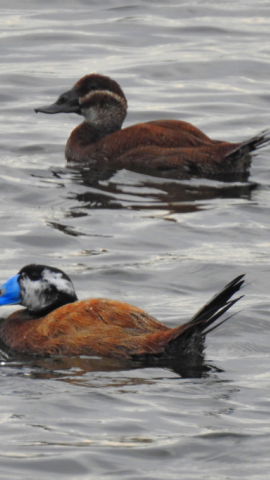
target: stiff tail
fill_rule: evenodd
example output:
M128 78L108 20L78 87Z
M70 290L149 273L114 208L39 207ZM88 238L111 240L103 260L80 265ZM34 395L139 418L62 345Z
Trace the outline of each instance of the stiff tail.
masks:
M270 144L270 130L266 129L250 139L241 143L233 150L229 152L225 155L225 159L230 160L236 162L246 156L250 153L263 147Z
M191 320L173 330L174 333L167 344L164 351L165 355L171 357L189 354L197 354L202 353L205 336L210 332L214 330L231 317L228 317L218 323L214 324L217 320L233 306L237 302L244 296L240 296L233 300L230 299L234 294L240 290L244 282L244 275L240 275L228 284L205 305L195 315Z
M211 329L207 329L219 318L233 305L243 297L243 295L233 300L229 299L237 292L238 292L244 283L243 279L245 275L240 275L233 280L228 284L205 305L200 309L190 321L185 324L186 329L190 329L192 327L199 327L199 329L205 338L207 333L214 330L220 325L225 322L228 318L215 325Z

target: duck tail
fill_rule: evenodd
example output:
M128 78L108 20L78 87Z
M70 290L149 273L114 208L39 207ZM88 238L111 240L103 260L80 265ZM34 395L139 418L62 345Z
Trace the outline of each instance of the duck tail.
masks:
M266 129L255 136L237 145L236 148L226 154L224 158L228 161L236 162L244 158L254 151L264 147L270 143L270 130Z
M204 336L211 331L215 329L220 325L225 322L228 318L219 323L215 325L209 330L208 328L229 309L233 305L243 297L243 295L233 300L230 300L233 295L238 292L244 283L244 274L237 277L228 284L206 304L198 311L192 319L185 324L186 330L197 325Z
M245 275L240 275L233 280L228 284L205 305L199 310L191 320L171 331L171 337L165 348L164 354L170 357L196 353L194 354L202 353L205 336L217 328L223 323L233 316L230 316L217 323L215 323L219 318L231 308L234 304L240 300L243 296L239 296L238 298L231 300L231 297L237 292L238 292L244 283L243 279Z

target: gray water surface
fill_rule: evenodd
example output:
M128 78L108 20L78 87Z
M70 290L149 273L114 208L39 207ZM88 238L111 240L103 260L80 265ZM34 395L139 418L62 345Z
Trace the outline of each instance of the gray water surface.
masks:
M259 152L253 161L248 179L243 182L225 182L202 179L180 180L127 171L101 172L65 165L64 148L69 133L82 119L76 115L48 116L34 113L34 108L52 102L84 75L94 71L110 76L120 83L128 99L129 111L125 125L162 118L181 119L193 123L213 138L235 141L247 139L270 126L270 3L265 1L128 2L124 0L45 2L11 0L7 3L0 0L1 91L0 186L1 243L0 260L2 283L27 263L43 263L61 268L71 276L80 298L97 297L113 298L137 305L172 327L185 321L231 279L242 273L247 273L247 285L236 315L207 339L204 367L195 372L171 367L142 368L112 360L95 358L30 359L1 355L1 437L0 480L27 479L167 479L265 479L269 477L270 426L269 421L270 395L269 352L270 337L269 304L270 233L269 228L270 188L269 147ZM1 307L1 317L8 315L15 307Z

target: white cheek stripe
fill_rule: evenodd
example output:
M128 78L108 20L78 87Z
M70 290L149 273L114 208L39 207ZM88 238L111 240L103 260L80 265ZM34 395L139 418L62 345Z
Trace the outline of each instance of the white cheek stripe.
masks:
M21 282L22 304L32 310L45 308L46 304L45 297L44 298L43 293L46 287L46 284L42 284L42 280L36 281L32 281L28 278L24 278Z
M53 272L52 271L48 269L44 269L43 273L42 274L42 278L50 284L54 285L59 290L65 292L69 294L73 294L74 292L74 288L70 280L64 279L61 273Z
M25 306L31 310L40 310L50 305L52 300L46 293L48 293L48 286L51 285L55 286L58 291L73 295L75 294L73 285L71 281L64 278L61 273L53 272L48 269L44 269L40 280L33 281L26 277L20 280L21 289L21 293L22 299L21 304Z

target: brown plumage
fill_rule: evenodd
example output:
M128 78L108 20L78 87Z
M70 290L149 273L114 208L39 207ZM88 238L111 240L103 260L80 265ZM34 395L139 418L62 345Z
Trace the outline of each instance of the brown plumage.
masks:
M234 143L223 141L212 140L196 127L184 121L162 120L142 123L121 129L127 110L127 103L126 98L120 86L113 80L108 77L97 74L90 74L79 80L70 91L64 93L53 105L36 108L36 112L50 113L73 112L84 116L86 120L73 130L66 145L66 157L68 161L83 162L93 162L111 167L165 170L179 170L186 174L190 174L206 176L235 172L243 172L250 166L250 158L249 153L269 143L270 139L270 134L266 131L244 142Z
M197 353L202 351L205 335L219 325L210 326L240 298L229 300L243 285L243 275L236 278L208 303L188 322L175 328L169 328L139 308L115 300L95 299L78 301L71 281L65 273L55 268L41 265L28 265L1 287L0 305L19 302L27 308L11 314L2 324L0 330L0 339L14 351L34 355L93 355L131 359L152 357L165 358L175 358L190 353ZM15 281L16 299L13 293ZM11 292L8 285L12 283Z

